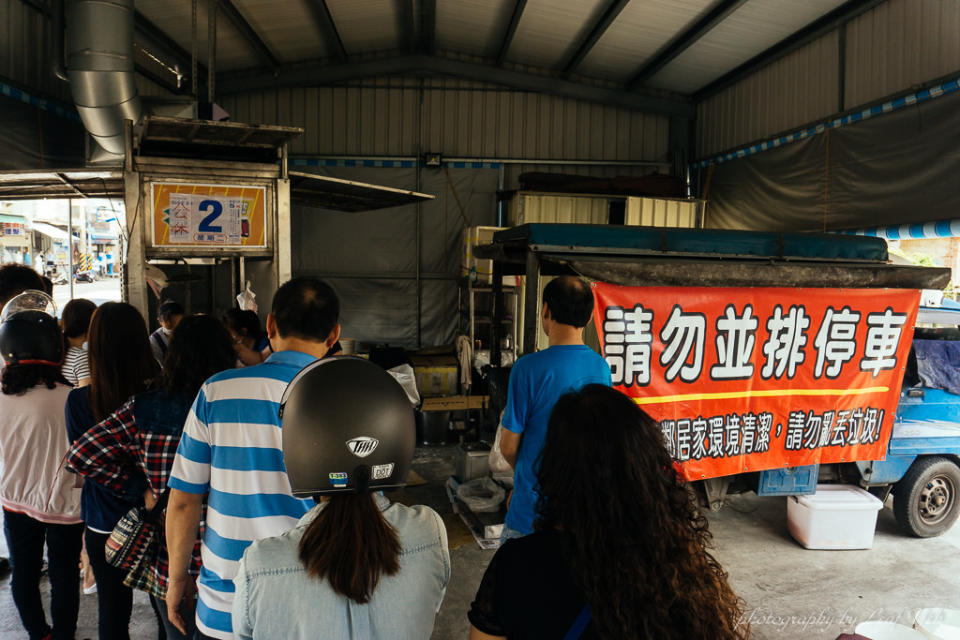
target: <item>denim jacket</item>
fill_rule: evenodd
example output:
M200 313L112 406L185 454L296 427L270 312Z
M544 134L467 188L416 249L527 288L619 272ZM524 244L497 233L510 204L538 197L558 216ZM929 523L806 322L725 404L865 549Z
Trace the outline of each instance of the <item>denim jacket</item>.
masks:
M401 544L400 569L394 576L382 575L369 602L362 605L335 593L326 581L309 577L298 557L299 543L307 527L324 505L319 505L303 516L295 528L281 536L255 541L245 552L234 580L236 590L232 617L235 637L239 640L295 639L360 640L429 639L450 575L450 564L445 527L439 515L429 507L392 504L378 493L376 500L386 520L396 529Z

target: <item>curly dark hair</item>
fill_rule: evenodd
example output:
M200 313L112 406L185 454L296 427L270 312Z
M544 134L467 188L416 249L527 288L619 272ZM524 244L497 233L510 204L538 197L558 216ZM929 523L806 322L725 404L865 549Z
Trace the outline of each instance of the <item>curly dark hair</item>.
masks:
M212 375L235 366L237 357L229 334L222 324L212 317L205 315L191 315L182 319L171 335L161 380L162 387L168 395L195 396L205 381Z
M28 365L9 365L4 368L2 374L2 393L6 395L20 395L40 384L44 384L49 389L54 389L57 383L68 386L72 386L62 375L60 367L51 365L35 364Z
M657 423L626 396L604 385L591 385L560 398L552 412L539 469L538 530L560 529L566 532L564 552L573 577L589 603L599 638L678 640L741 640L749 637L749 626L742 623L743 603L727 584L727 574L707 550L711 541L707 520L699 511L673 465Z

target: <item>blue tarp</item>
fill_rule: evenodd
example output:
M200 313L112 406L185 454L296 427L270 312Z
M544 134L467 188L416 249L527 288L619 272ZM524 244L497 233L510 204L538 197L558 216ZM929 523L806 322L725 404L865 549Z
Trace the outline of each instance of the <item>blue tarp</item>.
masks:
M916 355L918 375L921 385L925 387L944 390L954 394L960 395L960 341L915 339L912 344Z
M759 232L600 225L539 223L529 224L498 232L494 236L494 243L522 240L529 246L647 250L681 254L713 254L719 256L738 256L841 260L860 260L884 262L888 259L886 242L880 238L834 234Z

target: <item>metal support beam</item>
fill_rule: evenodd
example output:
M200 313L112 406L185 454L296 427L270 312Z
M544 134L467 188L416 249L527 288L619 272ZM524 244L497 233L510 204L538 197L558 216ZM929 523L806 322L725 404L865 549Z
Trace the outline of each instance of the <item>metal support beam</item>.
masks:
M838 32L838 111L844 111L846 108L845 104L846 82L846 61L847 27L846 23L839 25Z
M420 53L431 55L435 52L436 32L436 0L421 0L420 29Z
M691 137L692 120L674 116L669 119L668 147L672 166L672 175L682 178L686 176L686 171L691 153Z
M524 283L524 306L522 355L536 352L540 328L540 309L539 305L540 285L540 261L538 255L532 251L528 251L526 258L526 275Z
M630 0L610 0L593 27L579 44L574 52L562 67L564 75L569 75L579 66L609 27L627 4Z
M141 47L135 49L135 71L139 74L170 92L176 94L182 94L186 93L190 90L182 84L178 85L178 81L177 77L171 69L160 65L150 58L151 54ZM181 69L180 73L186 76Z
M720 92L759 70L823 36L849 21L881 4L887 0L848 0L847 2L772 46L696 92L693 97L695 101L700 102Z
M231 0L219 0L219 9L266 64L271 67L277 67L280 63L260 37L256 31L243 16Z
M212 72L208 74L207 83L207 102L213 103L215 97L216 75L216 56L217 34L217 19L219 11L219 0L208 0L208 17L207 21L208 31L207 39L208 51L207 59L209 67Z
M669 42L651 58L647 60L628 83L628 87L633 90L640 88L652 77L745 3L748 0L719 0L691 26Z
M307 3L314 20L322 35L323 39L327 46L329 56L333 59L339 62L345 62L347 58L347 53L339 33L328 6L326 0L308 0Z
M503 64L505 60L520 20L522 16L528 0L516 0L510 19L507 25L501 45L496 59L498 66Z
M135 41L141 44L155 55L159 51L165 53L175 59L175 63L184 75L192 73L191 53L182 47L171 37L140 13L135 13ZM198 78L198 84L201 84L200 78L206 77L208 72L205 65L198 64L197 72Z
M414 0L393 0L397 19L396 26L401 50L411 53L415 53L418 41L416 36L417 32L415 20Z
M32 8L37 11L46 16L50 16L52 13L52 7L46 2L42 0L21 0L22 3Z
M414 75L425 76L449 76L496 84L524 91L544 93L651 113L694 118L694 104L685 97L609 89L550 76L504 69L492 65L468 62L433 56L412 55L335 65L318 63L310 66L290 66L268 71L256 69L225 73L217 77L218 92L223 95L294 86L326 86L369 77Z

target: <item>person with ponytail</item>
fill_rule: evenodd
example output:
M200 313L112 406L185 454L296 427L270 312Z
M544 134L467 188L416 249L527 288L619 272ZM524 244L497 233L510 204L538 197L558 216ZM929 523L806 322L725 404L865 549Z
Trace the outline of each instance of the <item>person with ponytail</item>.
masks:
M378 366L357 358L342 357L320 361L304 369L289 385L281 404L284 461L293 494L313 497L318 504L287 534L254 542L245 552L234 580L233 631L238 640L301 639L428 640L451 573L446 533L441 517L429 507L392 504L380 491L404 487L410 469L415 442L414 415L402 387Z
M708 550L711 539L707 523L675 469L658 424L626 396L604 385L588 385L579 391L562 396L551 413L537 478L540 490L534 534L504 543L488 566L470 610L471 640L573 639L664 640L747 640L750 628L742 620L743 603L729 587L726 573Z

